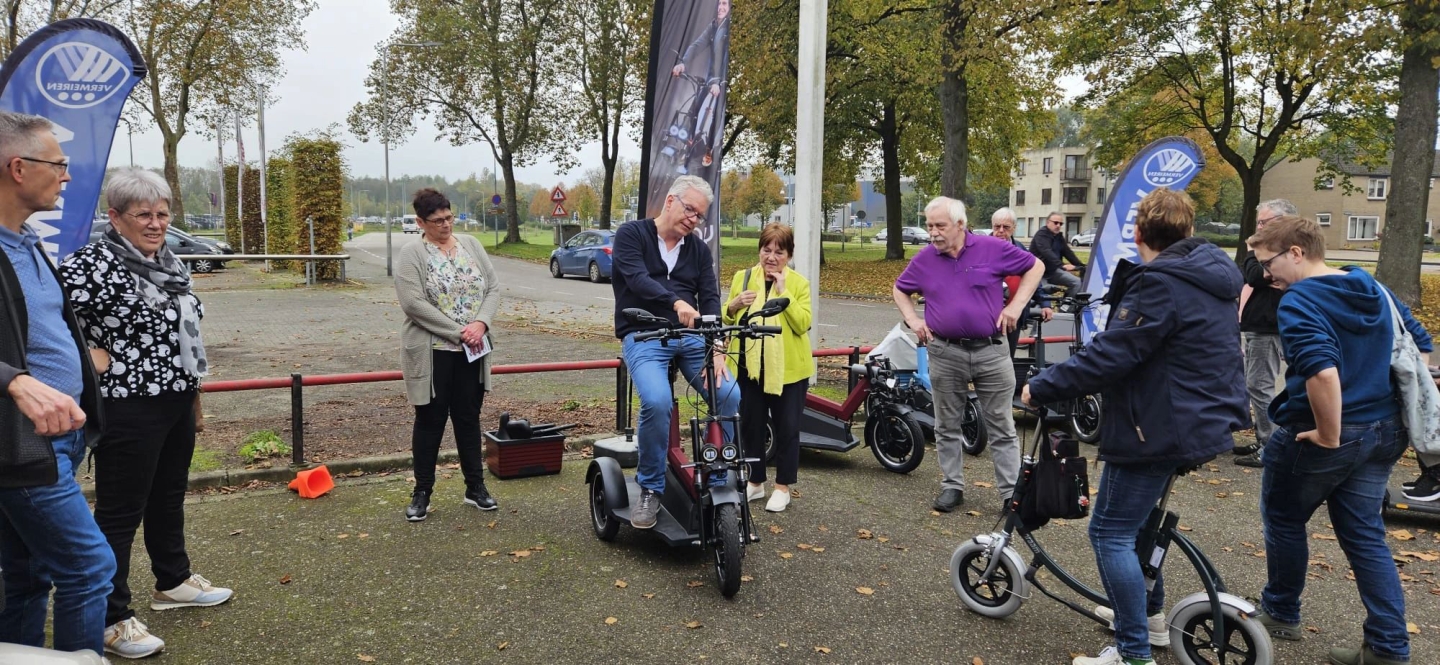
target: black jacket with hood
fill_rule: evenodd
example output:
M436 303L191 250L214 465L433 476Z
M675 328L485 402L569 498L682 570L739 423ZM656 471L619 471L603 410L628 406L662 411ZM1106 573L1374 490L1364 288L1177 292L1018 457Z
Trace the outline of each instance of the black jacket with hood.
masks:
M1139 265L1122 260L1104 301L1111 307L1107 325L1084 349L1064 362L1048 368L1029 382L1032 398L1039 403L1050 403L1100 392L1103 404L1099 459L1115 464L1163 463L1183 466L1200 463L1233 448L1233 432L1250 426L1236 307L1243 280L1231 257L1202 238L1186 238L1166 249L1150 263Z

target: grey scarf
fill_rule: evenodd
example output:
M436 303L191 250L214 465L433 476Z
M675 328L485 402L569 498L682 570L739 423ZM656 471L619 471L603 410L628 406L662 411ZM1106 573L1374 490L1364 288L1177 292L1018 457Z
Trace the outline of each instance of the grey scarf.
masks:
M167 245L162 244L153 259L148 259L131 243L112 227L105 232L104 241L112 252L121 259L134 278L137 289L146 303L157 310L175 309L179 317L178 326L181 364L184 369L196 379L208 375L208 365L200 331L199 300L192 292L192 283L188 268L176 258Z

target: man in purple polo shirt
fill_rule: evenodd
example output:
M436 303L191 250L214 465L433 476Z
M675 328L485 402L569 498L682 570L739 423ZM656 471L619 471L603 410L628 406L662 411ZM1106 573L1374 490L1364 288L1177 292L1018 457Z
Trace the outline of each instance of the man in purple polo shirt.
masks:
M1045 271L1045 265L1025 250L1003 240L968 233L964 203L941 196L928 203L925 213L932 244L919 252L897 280L892 296L906 323L929 348L929 372L933 388L937 455L943 476L940 493L932 505L935 510L948 513L963 503L963 453L960 424L969 383L974 383L984 414L998 491L1007 502L1019 475L1020 457L1012 411L1016 380L1005 335L1015 328ZM1002 286L1005 276L1023 276L1009 307L1004 306ZM917 315L910 296L918 294L927 298L923 319Z

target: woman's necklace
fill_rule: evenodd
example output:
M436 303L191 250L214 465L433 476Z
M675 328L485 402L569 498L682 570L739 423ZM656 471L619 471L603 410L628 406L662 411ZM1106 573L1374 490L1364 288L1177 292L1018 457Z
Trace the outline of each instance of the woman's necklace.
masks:
M456 249L458 248L458 243L452 235L446 244L437 243L427 238L426 241L436 247L442 254L448 258L454 258Z

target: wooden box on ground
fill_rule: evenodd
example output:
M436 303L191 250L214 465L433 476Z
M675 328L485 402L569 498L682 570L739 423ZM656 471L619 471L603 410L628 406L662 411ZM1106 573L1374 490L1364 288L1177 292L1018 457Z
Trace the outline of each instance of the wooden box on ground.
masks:
M484 435L485 443L485 463L492 475L501 479L507 479L560 473L563 455L565 435L561 434L536 438L516 440L498 438L494 431L485 431Z

